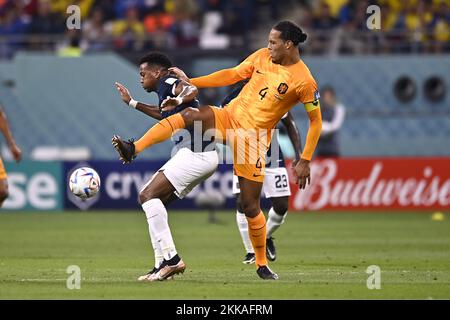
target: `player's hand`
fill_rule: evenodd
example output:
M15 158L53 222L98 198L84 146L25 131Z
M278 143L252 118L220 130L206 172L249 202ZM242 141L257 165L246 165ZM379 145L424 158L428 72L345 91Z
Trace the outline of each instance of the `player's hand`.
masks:
M172 67L168 69L168 70L176 74L178 78L187 82L190 83L190 81L186 74L180 69L176 67Z
M298 163L300 160L299 158L295 159L294 159L291 164L293 170L294 168L295 170L295 167Z
M160 107L161 111L170 111L176 108L176 107L182 103L182 99L177 97L178 98L167 98L162 102Z
M299 188L301 189L305 189L306 185L311 183L310 182L310 161L301 158L295 166L294 169L298 179L296 183L297 184L299 184Z
M128 89L123 85L117 82L115 82L115 85L120 94L123 101L128 105L132 98L130 94Z
M10 145L10 149L13 156L16 162L19 162L21 160L22 156L22 152L20 148L14 143Z

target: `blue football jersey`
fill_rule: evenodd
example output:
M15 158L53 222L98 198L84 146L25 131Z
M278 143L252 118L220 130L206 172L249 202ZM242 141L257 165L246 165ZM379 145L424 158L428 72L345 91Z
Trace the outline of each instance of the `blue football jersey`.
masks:
M203 152L208 145L208 151L211 150L212 141L203 141L202 129L194 130L195 127L176 132L171 139L175 144L178 149L181 148L186 147L195 152ZM162 102L169 97L176 97L175 91L176 87L181 80L172 74L170 74L160 79L158 84L158 88L156 92L158 94L159 102L159 107L161 107ZM195 108L199 108L199 101L196 99L179 105L171 111L161 111L162 118L166 118L183 110L190 107Z

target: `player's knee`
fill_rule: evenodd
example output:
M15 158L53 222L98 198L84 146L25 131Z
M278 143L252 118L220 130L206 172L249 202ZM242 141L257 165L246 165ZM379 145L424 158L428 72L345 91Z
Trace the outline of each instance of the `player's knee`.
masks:
M158 198L156 194L150 190L146 190L148 189L141 191L139 194L139 201L140 205L141 205L148 201L152 199Z
M185 122L186 126L192 125L195 120L197 120L197 116L198 112L196 109L189 107L180 112L181 116L182 114L183 119Z
M260 212L260 210L259 203L257 202L243 201L241 202L241 206L242 212L243 212L247 215L245 216L254 217Z
M273 204L273 208L276 214L280 215L284 215L288 210L288 202L286 201L281 201L277 203L275 203Z

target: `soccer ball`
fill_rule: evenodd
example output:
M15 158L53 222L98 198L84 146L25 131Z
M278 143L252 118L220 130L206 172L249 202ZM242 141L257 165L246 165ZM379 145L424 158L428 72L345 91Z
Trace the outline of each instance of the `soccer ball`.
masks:
M92 197L97 194L100 188L100 178L98 174L94 169L87 167L83 167L75 170L71 175L69 181L69 187L72 193L76 196L82 199L87 199Z

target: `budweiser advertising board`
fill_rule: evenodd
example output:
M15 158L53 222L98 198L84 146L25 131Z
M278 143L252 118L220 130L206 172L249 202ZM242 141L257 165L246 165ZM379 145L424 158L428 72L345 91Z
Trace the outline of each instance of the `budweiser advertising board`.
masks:
M311 184L304 190L299 190L294 179L293 172L289 170L292 195L290 199L290 209L295 210L313 210L336 209L340 210L391 209L450 209L450 156L441 158L401 158L339 159L316 159L311 164ZM288 161L287 166L291 167L291 161Z

